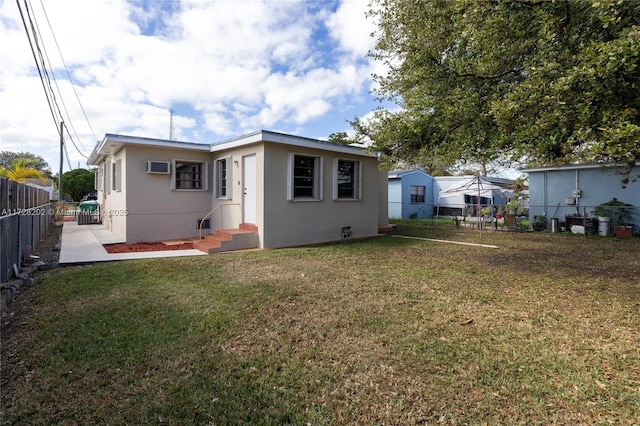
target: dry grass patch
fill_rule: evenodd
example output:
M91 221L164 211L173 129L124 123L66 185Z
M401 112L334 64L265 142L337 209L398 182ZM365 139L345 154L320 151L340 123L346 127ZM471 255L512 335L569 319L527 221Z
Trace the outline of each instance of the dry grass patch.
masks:
M5 423L106 423L138 423L203 424L457 424L638 423L640 408L640 339L637 326L640 319L640 243L545 234L479 232L412 223L398 227L401 232L411 235L499 245L499 249L447 245L389 237L334 245L187 258L145 260L63 269L44 274L34 292L30 317L25 317L23 329L2 338L2 418Z

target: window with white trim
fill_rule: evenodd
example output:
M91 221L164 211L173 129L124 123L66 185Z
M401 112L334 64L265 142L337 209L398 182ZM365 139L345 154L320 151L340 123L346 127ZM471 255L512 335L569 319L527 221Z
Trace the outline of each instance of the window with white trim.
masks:
M322 157L291 153L290 155L288 200L322 200Z
M115 163L112 163L112 187L114 191L121 191L121 185L122 165L122 161L121 159L117 159Z
M345 200L356 200L360 199L361 186L361 165L360 161L342 159L338 159L335 161L334 172L334 199Z
M216 160L215 164L216 190L216 197L223 199L231 199L232 197L232 159L231 156Z
M111 191L111 181L110 166L108 166L112 163L108 162L104 162L104 172L103 176L104 178L104 192L106 193L110 193Z
M410 194L411 204L425 203L425 186L418 186L412 185L410 188Z
M206 162L185 160L173 160L173 177L172 181L173 189L178 190L198 190L202 191L207 189L207 171Z
M103 191L104 188L103 183L103 164L99 165L95 174L95 180L94 185L97 191Z

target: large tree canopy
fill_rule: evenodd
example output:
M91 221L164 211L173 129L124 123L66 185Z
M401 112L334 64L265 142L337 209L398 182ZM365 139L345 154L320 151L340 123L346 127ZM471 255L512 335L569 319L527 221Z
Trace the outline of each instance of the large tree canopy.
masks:
M11 180L21 182L30 178L36 178L44 181L48 177L50 177L50 171L47 169L42 171L41 166L46 166L47 164L42 158L26 153L19 153L26 155L22 157L18 156L14 153L7 151L0 151L0 177L6 177Z
M37 170L41 172L42 176L49 178L51 177L51 171L47 162L41 156L27 152L0 151L0 169L9 170L21 167Z
M356 119L352 124L359 138L366 137L373 141L373 148L387 154L389 161L428 165L472 162L484 165L502 159L539 165L559 164L577 161L591 161L631 166L640 159L640 1L578 1L560 2L538 1L486 2L458 0L373 0L372 16L378 24L377 42L372 57L387 64L388 74L374 76L379 86L378 97L399 103L398 111L376 110L371 121Z
M69 195L75 201L80 201L82 197L94 191L95 180L94 171L80 168L66 172L62 174L63 187L63 191L65 195Z

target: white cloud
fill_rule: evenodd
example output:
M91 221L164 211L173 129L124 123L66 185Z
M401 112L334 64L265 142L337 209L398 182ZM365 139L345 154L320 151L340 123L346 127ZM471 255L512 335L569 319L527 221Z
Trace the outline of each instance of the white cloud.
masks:
M363 57L374 47L374 40L370 35L374 32L375 28L370 19L367 19L365 15L369 8L368 4L369 0L352 0L341 3L336 13L330 16L327 26L331 31L332 36L337 39L342 47L356 57Z
M332 11L333 2L277 1L217 1L195 0L129 3L124 0L57 0L44 3L47 16L37 2L32 12L41 32L41 46L47 53L61 93L56 95L64 120L84 146L85 156L105 134L134 132L138 136L168 138L170 122L169 108L174 108L174 136L196 142L207 142L259 129L279 130L314 137L310 125L324 124L326 135L341 129L346 118L337 116L341 111L368 108L371 65L364 57L374 42L369 36L373 29L364 16L367 0L346 0ZM0 82L1 107L0 150L26 150L42 156L57 170L57 124L50 112L16 4L6 1L0 4L2 78ZM81 154L69 148L70 163L85 162ZM57 47L75 84L75 89L70 85Z

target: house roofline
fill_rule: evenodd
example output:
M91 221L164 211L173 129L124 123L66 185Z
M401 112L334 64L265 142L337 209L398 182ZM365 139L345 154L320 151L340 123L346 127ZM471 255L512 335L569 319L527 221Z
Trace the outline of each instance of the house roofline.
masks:
M194 150L209 151L210 145L190 142L183 142L172 140L168 140L152 138L123 135L113 134L107 133L101 141L99 141L87 160L87 165L99 165L100 161L107 155L112 154L120 150L123 145L132 144L142 146L151 146L178 149L187 149Z
M388 178L391 179L398 179L405 175L418 172L419 173L421 173L426 176L434 178L430 174L420 169L411 169L409 170L399 170L389 171L388 174Z
M363 148L303 137L269 131L261 130L246 135L208 144L195 143L124 135L112 134L107 133L101 141L99 141L87 160L87 165L98 165L105 157L118 151L127 144L178 149L186 149L213 152L259 143L269 142L273 143L324 150L348 154L371 157L377 157L378 153L372 153Z
M572 170L593 169L599 168L602 169L613 169L624 168L624 166L618 165L598 163L587 163L583 164L574 164L551 166L546 166L526 168L522 168L517 170L526 173L537 172L550 171L568 171ZM636 163L636 166L640 166L640 163Z
M378 157L377 153L368 152L363 148L315 139L281 133L270 131L261 130L249 134L213 143L210 148L211 152L217 152L223 150L259 143L268 142L307 148L317 149L355 155L373 157Z

